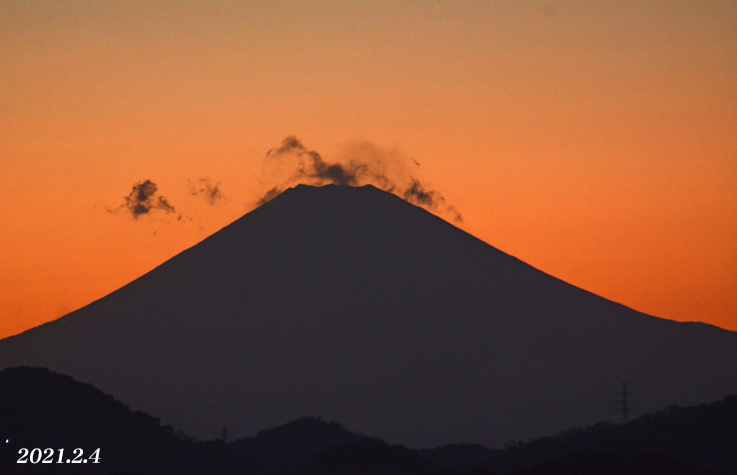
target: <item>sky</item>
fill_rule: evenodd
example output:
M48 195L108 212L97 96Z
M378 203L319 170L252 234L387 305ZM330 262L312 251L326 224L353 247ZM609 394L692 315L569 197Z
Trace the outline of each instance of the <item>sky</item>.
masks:
M253 209L269 189L296 184L294 163L277 163L269 153L290 136L331 163L379 159L400 180L415 178L444 197L446 205L433 211L478 238L556 277L647 314L680 321L700 321L737 331L737 2L723 1L351 1L280 2L0 1L0 337L6 337L60 317L116 290ZM458 223L448 206L463 216Z

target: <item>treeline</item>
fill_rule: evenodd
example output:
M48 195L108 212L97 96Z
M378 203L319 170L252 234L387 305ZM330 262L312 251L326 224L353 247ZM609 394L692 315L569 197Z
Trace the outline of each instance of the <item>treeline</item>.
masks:
M303 418L277 428L262 431L255 436L226 443L220 440L198 441L177 433L157 419L141 412L136 412L92 386L42 368L10 368L0 372L0 474L56 474L127 475L169 474L310 475L492 475L592 474L627 475L647 474L718 475L737 474L737 395L711 404L684 408L673 406L622 425L603 423L499 450L472 444L458 444L429 449L412 450L348 431L337 423L315 418ZM98 448L99 460L93 457Z
M478 468L492 473L524 475L561 474L707 474L719 475L737 474L737 396L731 395L713 403L688 407L671 406L664 410L642 416L625 424L602 422L590 427L572 429L553 437L546 437L515 445L504 450L493 450L470 444L452 445L431 449L421 449L418 453L437 464L448 468L461 469Z

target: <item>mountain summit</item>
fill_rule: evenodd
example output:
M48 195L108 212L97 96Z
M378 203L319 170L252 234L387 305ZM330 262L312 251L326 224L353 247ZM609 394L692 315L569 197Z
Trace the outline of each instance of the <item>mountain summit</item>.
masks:
M19 365L44 366L96 386L180 429L212 431L213 438L224 424L234 436L245 435L307 415L339 421L354 430L412 446L427 446L453 442L476 442L489 445L555 433L566 428L616 417L612 409L623 380L635 393L635 411L645 412L673 404L691 404L715 400L737 391L737 333L702 324L675 322L648 316L558 280L494 248L424 210L376 187L299 186L287 191L117 291L59 319L0 342L0 368Z

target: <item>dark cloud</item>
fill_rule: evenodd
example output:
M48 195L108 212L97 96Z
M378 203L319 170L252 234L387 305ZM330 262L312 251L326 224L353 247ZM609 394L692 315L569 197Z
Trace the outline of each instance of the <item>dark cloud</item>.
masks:
M408 201L418 205L430 208L435 208L438 206L438 202L443 200L438 193L432 190L426 190L422 184L416 178L411 178L410 185L403 191L403 198Z
M224 198L220 189L220 183L213 184L208 178L203 178L194 183L188 179L187 188L191 196L199 196L205 199L209 204L213 205Z
M359 176L367 172L367 167L362 164L351 163L347 166L337 163L330 164L325 162L319 154L311 150L308 154L312 161L312 166L310 171L301 170L309 178L314 178L321 182L324 181L335 184L345 186L354 186L358 184Z
M453 215L455 222L462 222L462 216L454 207L447 204L444 198L438 191L427 189L420 181L415 178L411 178L409 184L403 191L402 196L405 200L414 204L433 210L440 210Z
M267 154L267 158L274 158L286 155L290 155L297 158L297 169L293 177L296 181L316 185L334 184L345 186L357 186L379 174L366 164L352 160L347 165L338 162L330 163L325 161L317 151L307 149L295 136L289 136L284 139L279 147L272 148Z
M134 219L138 219L142 215L148 214L154 210L162 210L167 213L175 213L175 208L162 196L157 196L157 185L148 179L140 183L134 184L129 195L124 198L125 203L117 209L129 212Z
M260 206L270 201L285 190L277 185L266 192L257 202L257 206Z
M458 212L456 208L454 206L450 205L446 205L445 209L447 213L451 214L453 217L455 222L459 223L463 223L463 218L460 212Z
M267 156L276 156L287 153L296 151L297 152L303 152L306 150L302 143L298 140L296 136L289 136L282 140L282 144L278 147L272 148L267 152Z
M301 183L319 186L329 184L348 186L357 186L372 184L384 190L395 194L412 203L434 211L451 214L457 222L462 221L461 215L453 207L446 204L445 200L439 192L429 188L414 177L403 178L401 159L394 153L389 153L367 142L353 143L344 162L328 162L316 151L307 149L296 136L287 136L279 146L271 149L266 154L267 163L278 162L278 166L290 168L288 177L284 182L271 188L258 200L257 206L268 202L290 186ZM412 163L419 168L419 163L412 158ZM393 173L386 172L388 168L394 168ZM290 158L297 163L289 163Z

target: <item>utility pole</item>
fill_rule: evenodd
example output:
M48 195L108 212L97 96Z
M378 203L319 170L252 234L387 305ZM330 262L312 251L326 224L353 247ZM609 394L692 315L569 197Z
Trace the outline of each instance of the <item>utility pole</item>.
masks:
M228 427L224 426L222 428L222 440L225 445L227 442L227 428Z

